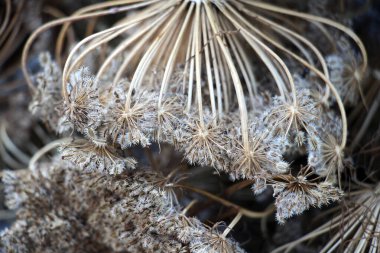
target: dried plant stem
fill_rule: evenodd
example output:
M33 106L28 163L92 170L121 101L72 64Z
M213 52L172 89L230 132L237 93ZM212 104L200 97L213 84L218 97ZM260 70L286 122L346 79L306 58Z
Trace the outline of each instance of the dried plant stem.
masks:
M194 41L195 45L195 60L196 86L196 90L198 106L200 125L203 130L205 128L203 114L202 92L202 87L201 89L202 81L201 71L202 67L201 56L200 27L200 14L201 8L200 10L201 5L197 3L196 8L195 21L194 25L195 31Z
M239 182L227 188L224 192L224 194L228 196L231 195L237 191L238 191L245 188L246 187L253 184L254 182L254 180L246 180Z
M21 169L25 168L25 165L21 163L20 162L15 160L7 151L2 142L0 142L0 153L1 157L7 167L14 169Z
M14 14L12 16L11 20L8 21L7 23L8 23L4 30L0 35L0 44L1 46L4 42L5 41L10 39L8 37L11 32L18 34L15 31L15 27L17 26L17 22L20 24L22 20L22 19L19 18L22 13L22 9L24 6L25 2L23 1L19 1L19 4L18 4Z
M151 25L143 29L134 35L130 37L127 41L125 41L126 46L130 45L131 44L142 35L146 35L144 37L139 39L137 43L134 46L134 47L131 52L128 53L124 59L117 72L114 79L113 84L114 85L116 85L122 77L123 74L125 70L132 60L136 57L137 53L141 50L146 43L151 37L157 31L159 27L157 24L162 24L162 23L169 14L169 12L165 12L161 17L155 21L152 22ZM149 32L144 32L147 31Z
M282 35L287 38L294 43L294 37L306 45L315 55L319 61L322 67L323 72L328 80L329 78L329 73L327 65L325 60L321 52L315 47L313 43L301 35L287 28L272 21L253 12L248 11L243 9L242 11L249 15L253 17L257 20L269 26ZM259 34L269 42L273 42L274 41L260 31L256 29ZM327 86L326 92L324 98L325 102L328 99L330 92L329 86ZM303 51L308 51L300 45L296 47ZM312 60L309 55L308 59L310 65L314 65Z
M293 78L287 66L282 59L265 44L245 28L241 25L244 24L257 34L259 33L258 29L256 28L249 22L245 19L233 8L227 3L225 3L226 8L220 9L224 14L234 25L236 27L240 30L241 34L245 37L252 47L254 47L256 52L262 52L261 56L264 57L264 55L269 54L269 56L276 60L276 61L284 72L287 78L292 92L293 104L296 105L297 101L296 92L294 83ZM266 63L268 69L274 69L271 71L274 78L278 84L283 84L282 77L278 74L276 66L275 68L272 60L263 60L267 57L261 59ZM240 19L241 23L237 21ZM226 10L227 8L231 13ZM234 16L231 15L234 14Z
M256 96L257 92L257 85L256 80L253 73L253 68L251 68L247 67L251 65L247 56L241 45L235 36L227 34L225 36L227 40L230 44L232 51L236 59L238 65L242 72L243 78L245 82L248 92L251 103L253 110L255 105L254 100L254 93ZM227 27L226 20L220 18L219 22L220 22L223 29L227 31L230 29Z
M71 22L83 20L117 13L124 12L129 10L133 7L138 8L135 6L126 6L124 7L114 8L106 10L77 16L73 16L59 19L56 20L39 27L28 39L23 49L22 56L22 60L21 64L23 73L29 87L32 92L37 91L33 84L28 71L27 64L27 58L31 47L35 39L42 33L56 26ZM65 88L64 90L64 95L67 99L67 94L65 94ZM124 3L130 1L121 1ZM145 6L145 4L142 5Z
M8 58L15 50L19 45L21 45L26 35L26 31L22 31L22 18L20 18L25 3L24 1L20 1L15 12L12 16L12 18L9 22L4 32L0 36L0 65L1 67Z
M200 194L223 205L227 207L231 207L235 209L243 215L249 218L261 218L272 214L274 210L274 206L262 212L257 212L246 209L240 206L229 201L224 199L204 190L192 187L192 186L177 184L176 187L189 190Z
M327 233L331 231L336 228L343 226L343 233L336 233L324 247L320 252L333 252L336 248L342 244L342 241L346 239L354 230L356 228L362 224L364 226L371 226L371 222L375 222L372 220L367 221L363 220L365 216L360 214L364 210L360 208L354 207L347 210L347 215L340 215L334 218L329 222L326 223L315 230L292 242L286 244L276 249L271 253L285 252L289 252L295 247L299 244L305 241L309 240L322 234ZM367 208L373 205L371 198L367 197L360 206ZM368 192L368 188L367 190L356 191L350 194L352 198L352 196L357 196L366 192ZM377 217L380 212L380 207L378 204L371 217ZM351 238L361 238L360 235L356 236L355 235ZM357 233L362 232L362 228L360 228ZM366 238L362 238L364 240Z
M352 150L359 144L365 133L366 133L369 126L372 121L373 118L376 114L380 105L380 94L379 92L376 98L373 102L371 107L367 114L363 123L361 123L361 125L360 129L356 135L350 146L351 151Z
M186 213L199 201L195 200L193 200L181 211L181 215L186 215Z
M222 238L226 238L227 236L234 227L240 220L242 218L243 214L239 211L238 213L228 226L224 231L222 235Z
M362 115L363 109L365 108L364 104L358 104L350 114L348 120L351 124L354 124L355 122L362 123L357 119L360 118ZM367 101L368 104L371 104L371 101L373 101L378 93L379 91L379 87L378 82L374 81L376 82L376 85L369 85L372 87L369 87L365 96L366 97L362 99L366 101Z
M62 145L62 144L70 142L73 139L69 137L68 138L64 138L53 141L46 145L34 154L32 158L30 159L28 167L33 170L35 169L35 166L38 160L48 152L55 148L56 148Z
M368 63L368 59L366 51L364 45L358 36L350 29L345 26L334 21L329 19L309 14L299 12L290 10L273 5L262 2L257 1L243 0L238 0L252 6L254 6L262 9L271 11L301 18L305 20L317 22L333 27L341 31L350 37L356 43L360 50L363 58L363 61L361 71L363 75L366 70Z
M66 86L66 82L70 73L74 71L74 70L88 53L94 50L100 46L100 45L105 43L115 38L129 29L137 25L139 21L140 21L146 18L154 15L156 13L148 13L148 15L142 17L138 17L133 21L126 24L121 24L110 29L89 36L76 45L71 51L67 59L63 70L62 85L62 90L65 98L68 98ZM76 61L71 62L74 56L81 47L91 40L95 40L91 44L87 46L85 50L74 60ZM131 8L133 6L128 6Z
M30 157L27 155L15 145L9 137L6 130L6 123L4 122L3 121L0 125L0 139L1 139L4 146L4 147L23 163L26 164L28 164Z
M66 17L65 13L64 13L58 9L52 6L45 6L43 10L44 12L57 19ZM67 34L68 40L70 45L73 45L75 41L75 33L73 28L71 26L68 30L68 36ZM62 66L61 57L60 55L58 58L56 54L55 57L55 58L59 66Z
M216 39L218 42L230 70L229 74L230 73L232 78L235 90L240 112L241 125L242 131L243 145L245 150L250 150L249 146L248 129L248 114L243 91L242 86L239 75L237 71L234 63L228 48L223 42L221 38L217 35ZM217 22L212 10L209 5L211 3L207 2L204 6L205 6L206 12L212 29L215 34L219 33L220 29L217 26Z
M100 11L101 12L108 12L103 15L95 16L92 18L95 18L106 15L111 15L119 12L123 12L126 10L119 10L124 7L116 7L122 5L142 2L142 0L120 0L118 1L109 1L102 3L94 4L80 9L73 13L71 17L78 17L86 15L93 13L97 13L101 10L107 8L111 9ZM72 21L68 21L64 23L58 37L56 45L55 54L57 58L57 63L62 63L61 54L62 56L63 46L64 42L67 31L74 20ZM147 1L140 6L145 6L160 0L153 0L151 1ZM89 20L91 17L88 17Z
M339 223L333 225L321 228L316 231L314 231L300 238L295 241L288 243L278 248L277 248L270 253L274 253L285 252L287 253L289 252L295 247L299 244L305 241L313 238L325 233L327 233L332 230L331 229L335 228L339 226Z
M204 46L205 50L205 61L207 73L207 80L208 86L210 93L209 97L210 97L212 116L213 114L214 123L216 123L216 120L218 115L216 107L215 94L214 86L213 85L212 72L210 54L210 50L209 46ZM203 8L202 10L201 15L202 21L201 20L202 28L203 41L208 41L212 38L208 38L207 24L205 15L204 10Z
M160 108L162 104L162 100L164 95L167 90L168 82L169 84L171 74L172 74L176 58L185 34L186 29L190 19L192 13L194 9L194 4L192 4L187 12L184 22L181 27L179 34L176 40L168 61L166 65L165 71L163 76L160 91L158 104L158 108ZM190 47L188 47L187 51L189 54L190 48Z
M159 34L159 35L155 37L153 41L151 42L149 47L139 62L137 67L133 75L130 86L127 96L126 103L126 108L129 108L131 100L132 90L140 86L146 72L153 60L154 56L157 52L162 44L164 39L168 37L162 35L171 30L177 21L178 17L182 12L185 7L183 3L174 15L169 16L166 25L162 29ZM158 8L157 13L162 12L162 10ZM170 13L170 7L168 11ZM165 10L165 5L164 8Z
M0 37L4 36L4 31L6 28L8 24L10 19L10 15L12 10L12 7L11 0L5 0L5 11L4 18L0 27Z

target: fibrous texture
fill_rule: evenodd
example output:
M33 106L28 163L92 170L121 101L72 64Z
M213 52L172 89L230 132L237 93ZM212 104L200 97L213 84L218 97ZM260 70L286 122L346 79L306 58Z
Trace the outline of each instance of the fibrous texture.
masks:
M351 252L378 252L379 248L379 235L380 231L379 214L380 209L379 202L379 185L367 185L363 190L354 190L351 196L345 197L345 206L341 213L337 214L324 224L308 234L293 242L284 245L276 250L276 252L281 252L285 250L289 251L301 243L321 235L332 231L336 231L336 233L330 237L324 246L320 247L319 252L342 252L346 253Z
M144 171L129 173L124 173L117 176L107 176L96 171L84 173L69 166L61 167L56 163L45 163L39 165L38 170L22 170L17 172L7 171L4 175L5 188L8 206L13 209L17 208L17 220L11 228L2 233L2 248L7 252L29 253L34 252L173 252L192 252L196 253L209 252L218 252L222 253L243 252L236 242L219 233L216 229L209 229L196 218L187 217L180 211L180 207L172 202L165 189L165 185L159 186L155 183L160 177L151 171Z
M263 192L268 184L273 188L278 222L282 223L312 207L320 207L339 200L343 196L341 176L347 164L348 121L345 108L358 102L362 91L361 86L367 66L367 56L362 42L350 29L334 21L322 17L286 9L270 3L253 0L233 0L227 1L155 0L133 1L110 1L81 9L71 15L40 27L27 42L23 55L24 71L28 75L25 63L28 51L34 39L42 32L57 25L64 25L57 38L55 62L46 54L41 54L40 61L43 70L32 79L26 75L35 99L30 107L33 113L44 119L56 132L70 134L74 139L61 145L60 154L61 160L70 162L70 166L82 172L112 180L128 175L132 177L130 182L137 181L141 169L131 150L138 146L144 149L169 144L183 156L189 166L212 167L219 173L226 173L231 180L249 180L256 195ZM212 227L208 229L198 221L175 214L172 222L182 229L164 235L174 239L162 248L199 252L238 252L236 244ZM95 23L106 15L114 15L116 21L86 31L86 35L67 52L67 59L62 57L63 44L74 21L91 20ZM158 251L156 238L142 238L147 228L131 221L130 230L117 232L108 229L106 234L115 235L116 245L123 236L132 245L139 236L138 248ZM114 216L101 213L93 220L103 220L105 229L110 222L103 215L124 223L126 203L108 207ZM158 230L157 219L167 223L166 215L177 213L172 202L168 212L153 218L149 214L137 222L150 221L153 228ZM141 206L135 205L129 213L157 208L144 201ZM113 241L107 237L103 244ZM137 233L133 228L142 227Z

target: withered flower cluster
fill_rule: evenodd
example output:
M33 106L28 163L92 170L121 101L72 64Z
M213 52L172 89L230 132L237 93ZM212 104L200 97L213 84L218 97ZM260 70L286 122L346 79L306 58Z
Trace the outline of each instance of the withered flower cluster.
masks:
M141 0L121 1L112 0L86 6L66 17L53 10L58 18L38 27L25 43L21 66L32 95L29 111L40 120L47 132L63 137L48 144L31 157L23 157L24 164L29 163L28 169L3 173L8 208L17 209L17 218L14 224L2 234L2 247L7 252L160 252L228 253L245 252L238 242L228 237L242 217L262 218L261 228L264 235L266 218L276 209L275 222L282 225L312 208L320 208L342 200L362 206L369 204L369 212L349 206L350 215L357 215L360 221L367 221L367 230L376 231L379 209L375 204L379 187L350 192L349 180L361 185L354 170L357 146L365 138L378 106L373 90L365 86L374 71L368 69L367 53L361 40L350 28L351 22L328 12L329 1L300 4L309 12L293 10L274 1L244 0ZM199 171L211 167L220 176L226 175L234 184L220 196L181 182L184 176L175 169L159 166L157 160L170 160L160 149L168 146L178 153L190 178ZM187 216L193 202L173 189L192 191L232 209L223 218L236 214L224 231L220 222L208 222L200 218L202 212L213 213L206 207L197 209L198 218ZM224 198L228 194L252 184L252 199L269 198L273 205L260 207L261 212L254 212ZM60 26L53 46L39 51L39 72L31 74L29 62L34 42L43 34ZM323 250L330 253L342 242L352 237L353 227L356 235L364 237L365 232L359 232L357 221L341 213L340 218L349 221L342 237L334 236ZM315 236L327 232L327 224L319 229L276 250L290 250ZM366 240L349 243L349 251L363 252L378 241ZM21 151L8 137L4 126L0 132L0 148ZM47 153L57 148L58 152L44 162L39 161ZM73 24L84 21L88 23L84 31ZM331 229L337 228L340 220L334 217ZM368 117L362 115L363 109L369 109ZM144 168L148 159L152 169ZM141 157L140 150L150 155ZM12 156L19 157L20 152L13 152ZM355 121L365 121L360 127ZM353 199L344 193L353 193Z
M164 187L159 187L155 182L161 177L156 173L148 170L125 173L115 176L105 175L96 171L84 173L68 165L63 166L56 158L56 162L40 163L37 170L4 171L3 179L7 196L6 202L9 207L17 210L17 220L10 229L2 232L2 247L7 252L27 253L32 252L206 252L244 252L234 241L219 233L217 229L211 229L207 227L196 218L187 217L181 210L179 206L172 202Z

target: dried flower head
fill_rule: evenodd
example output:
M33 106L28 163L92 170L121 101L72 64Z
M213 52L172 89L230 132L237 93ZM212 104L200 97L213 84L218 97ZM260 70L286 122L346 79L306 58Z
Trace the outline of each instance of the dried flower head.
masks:
M219 170L225 170L228 163L227 156L228 139L223 128L220 126L216 125L216 121L211 118L213 117L208 117L201 120L195 119L195 116L189 114L184 130L184 135L183 140L180 144L181 148L184 152L184 155L191 164L198 164L202 166L211 166Z
M363 82L365 78L366 73L363 73L360 68L361 56L357 54L350 44L348 40L343 37L339 38L337 45L338 47L339 53L328 55L326 58L326 62L329 69L330 77L331 81L337 89L344 103L353 106L358 102L360 96L363 96L362 92L362 88Z
M136 162L133 158L123 157L115 147L110 144L104 136L98 136L94 130L90 128L86 128L85 133L88 139L76 139L68 144L64 144L61 149L61 153L62 159L70 161L82 169L87 172L92 171L98 171L103 173L107 173L112 175L121 173L126 170L135 168Z
M296 101L284 101L279 97L274 98L272 108L269 113L268 119L267 119L270 125L274 126L274 131L278 131L283 134L288 135L291 131L291 130L295 132L296 136L303 130L310 134L315 133L314 129L311 128L313 123L320 117L320 113L317 102L313 101L309 91L310 90L304 89L297 91L297 97Z
M66 119L74 125L76 130L82 132L88 127L96 128L101 122L103 114L103 108L99 101L99 97L98 92L97 83L94 76L92 76L87 68L82 67L78 70L70 75L70 79L65 87L66 87L67 91L66 90L68 98L64 100L63 107L64 112Z
M241 128L243 145L248 153L249 146L248 105L254 110L259 92L267 92L271 95L280 94L283 103L273 110L275 121L286 135L290 128L308 131L308 123L315 118L313 103L296 89L292 72L305 68L312 71L321 79L329 82L325 61L319 50L318 45L308 40L304 35L294 28L300 23L324 25L344 33L356 43L362 54L361 70L365 69L367 64L365 50L359 38L348 29L333 21L314 16L296 12L268 3L235 0L231 1L184 1L170 0L169 2L111 3L106 8L116 7L111 14L129 11L129 15L121 22L89 36L77 44L70 53L64 67L62 84L65 88L73 73L87 58L95 62L99 55L103 56L100 66L94 66L97 80L101 80L113 86L117 85L123 78L130 80L130 90L138 93L144 90L153 90L158 97L158 109L160 110L165 97L170 92L186 96L185 113L196 111L200 119L204 117L204 112L209 110L218 123L227 115L239 110L238 122ZM68 113L79 128L88 127L85 111L80 110L73 114ZM262 85L256 81L256 69L263 72L274 85ZM147 145L144 133L132 131L131 143L142 141L142 145ZM127 114L133 105L131 93L128 91L127 108L117 108ZM274 16L281 15L288 22L279 22ZM72 98L65 97L67 106L71 104ZM258 61L251 61L251 56L256 54ZM77 18L88 18L79 13ZM339 95L332 93L339 102ZM345 108L340 108L343 117ZM108 74L117 69L115 75ZM71 92L65 89L63 94ZM178 68L183 73L178 75ZM334 88L329 84L328 90ZM289 44L293 46L290 51ZM114 41L120 42L114 45Z
M167 94L164 98L162 104L158 106L157 111L157 124L156 128L157 128L155 135L154 134L155 141L160 142L165 142L173 144L175 141L175 137L173 133L175 130L181 127L181 122L184 118L184 99L182 96L175 94Z
M58 131L57 127L61 115L56 108L62 103L61 90L61 78L62 73L58 65L52 60L50 55L47 51L39 55L39 59L42 69L34 78L37 84L36 90L33 94L32 100L29 106L29 110L36 116L45 122L52 130Z
M284 142L282 138L275 137L272 132L266 128L259 119L255 119L254 123L250 125L249 147L248 151L241 143L234 144L229 154L231 158L231 166L228 171L233 178L242 178L253 179L257 175L264 173L285 173L288 169L288 164L282 159L283 147Z
M275 204L277 208L276 218L279 223L285 223L285 220L294 216L302 213L312 207L321 207L322 205L326 205L339 200L343 195L342 191L334 187L331 183L327 182L316 183L308 180L308 168L301 170L300 174L296 177L289 174L287 175L278 175L274 176L268 180L268 184L272 186L274 190L274 196L276 200Z
M106 117L105 124L112 139L120 144L123 149L138 144L145 146L150 145L150 138L153 132L155 125L155 115L156 95L153 93L145 91L140 91L132 96L131 102L127 102L126 100L129 95L125 94L120 94L120 97L116 101L112 101L108 108L108 113Z
M320 123L316 127L317 132L319 136L310 137L308 141L308 161L309 165L315 168L317 174L333 180L333 181L340 180L340 175L344 167L344 151L342 147L340 142L341 130L341 124L340 120L336 118L335 114L325 114Z
M245 252L237 243L226 237L225 233L221 233L217 230L217 226L212 228L209 228L201 233L196 234L190 245L191 252L198 253L243 253Z

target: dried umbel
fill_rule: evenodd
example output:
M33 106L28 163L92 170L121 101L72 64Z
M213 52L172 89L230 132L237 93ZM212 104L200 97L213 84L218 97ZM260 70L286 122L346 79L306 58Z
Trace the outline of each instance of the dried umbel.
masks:
M96 134L93 129L88 129L84 130L88 139L77 139L67 144L62 145L60 154L64 160L70 161L81 168L85 172L97 171L113 175L121 174L124 170L135 168L136 162L133 158L125 157L105 138Z
M109 104L107 111L105 127L107 128L108 133L114 141L120 144L123 149L139 144L144 147L151 144L151 137L155 128L157 116L155 110L156 94L146 91L140 91L133 96L132 101L129 106L125 106L127 102L125 98L125 93L120 94L121 97L113 103ZM118 84L122 86L124 83Z
M324 114L319 124L315 125L316 132L320 134L317 136L310 136L308 139L308 161L309 165L316 169L316 173L329 179L333 181L340 181L340 175L344 167L344 162L345 158L343 149L339 143L341 125L339 121L337 121L334 114Z
M35 93L33 93L33 99L29 106L31 113L39 118L45 122L46 122L47 126L58 133L64 131L59 128L59 122L61 116L58 109L62 102L60 83L62 79L62 75L61 70L57 64L51 59L51 55L46 52L40 54L39 59L40 63L42 67L42 71L37 74L34 78L37 84L37 88Z
M225 231L224 235L219 235L217 231L209 231L197 218L189 218L185 216L186 210L180 212L180 208L167 193L165 184L156 184L160 176L151 171L144 171L129 173L124 173L117 176L104 175L95 171L87 173L74 169L70 165L63 168L55 162L41 164L34 170L6 171L3 178L7 195L7 203L10 208L17 208L17 221L10 229L3 232L1 236L1 248L7 252L119 252L123 251L134 252L190 252L197 253L206 252L202 249L215 249L207 252L245 252L232 240L226 238L229 231ZM217 236L221 238L222 245L217 244ZM202 245L202 248L195 245Z
M134 160L123 156L125 150L138 145L148 147L154 142L172 144L190 164L213 167L220 171L228 173L231 179L256 179L270 180L291 171L290 161L301 153L309 156L308 165L313 167L318 175L326 179L331 187L343 170L348 125L342 95L331 77L332 72L325 58L326 53L335 53L341 56L344 52L326 52L300 31L306 27L317 25L322 36L330 37L326 29L335 29L338 37L354 42L361 54L353 68L359 85L367 65L367 57L361 41L351 30L333 21L324 18L289 10L273 5L257 1L234 0L230 1L195 1L181 0L159 1L153 0L124 2L112 1L81 9L70 17L61 19L41 27L28 41L24 51L24 64L31 43L39 33L56 25L63 24L56 50L59 63L64 36L72 21L112 14L128 12L126 16L111 26L90 34L76 45L70 52L63 68L61 84L63 111L59 126L66 125L84 136L90 130L95 133L92 137L74 141L63 150L63 157L72 161L87 172L95 170L115 175L135 166ZM325 197L336 190L312 184L310 195L323 195L323 200L311 200L304 196L301 188L294 191L305 199L303 207L282 215L286 218L301 213L311 206L320 206L340 197ZM308 187L309 182L289 179L289 183L300 182ZM335 75L343 78L345 71L336 71ZM263 76L258 82L257 73Z
M360 102L359 100L364 103L366 102L364 97L363 90L363 84L365 84L365 79L368 79L368 71L364 73L360 71L358 67L361 61L361 56L357 54L356 50L352 50L352 44L343 37L338 39L337 46L337 52L326 57L326 62L329 69L330 77L331 82L335 85L344 103L350 106L355 106L356 103Z
M260 118L255 118L250 125L249 132L250 149L248 153L244 148L242 143L240 142L232 146L231 150L229 154L232 160L231 165L228 171L233 178L245 178L252 179L255 175L259 175L265 173L272 174L283 173L287 171L288 167L282 156L285 140L275 135L273 131L262 124L263 120Z
M301 169L297 176L294 176L290 174L278 175L264 179L266 177L258 177L255 179L255 183L252 188L255 193L260 194L267 185L272 186L274 191L273 195L276 199L275 204L277 208L276 218L279 223L285 223L285 220L302 213L312 207L321 207L322 205L326 205L339 200L343 195L343 191L333 186L333 184L328 182L318 182L308 179L314 172L307 167Z
M71 74L69 82L65 87L65 91L68 95L67 100L64 100L63 104L64 114L68 121L72 122L77 130L82 133L87 127L91 127L96 128L100 123L102 118L98 118L104 114L102 112L103 108L101 104L100 105L98 90L97 86L98 84L96 79L92 76L87 68L82 68Z
M347 125L344 107L337 90L329 78L329 72L326 61L318 46L294 28L299 21L307 25L316 23L321 27L326 26L335 29L355 42L362 55L362 61L356 69L361 77L367 66L366 53L360 40L351 30L333 21L308 14L296 12L262 2L241 0L227 1L171 1L132 1L128 3L113 1L81 9L72 16L41 27L29 40L24 52L24 61L33 39L41 32L55 25L66 23L60 35L57 52L61 52L63 39L71 21L129 11L127 16L109 28L90 35L76 45L70 53L64 67L62 85L63 96L67 106L76 100L79 104L75 108L69 107L68 114L73 121L77 121L78 130L82 131L85 124L93 124L92 112L87 112L81 105L85 98L76 99L68 86L73 85L71 80L86 58L95 62L99 54L106 58L101 65L93 67L95 83L103 82L114 87L125 77L128 81L123 99L126 103L116 106L119 113L128 116L134 105L135 93L140 94L147 90L154 90L156 96L154 111L159 112L157 123L164 124L162 112L167 112L165 99L170 92L183 97L185 105L179 114L192 114L203 128L208 122L208 112L211 112L212 125L227 129L223 123L225 117L234 118L240 124L243 153L247 154L252 151L249 134L249 114L261 114L255 106L262 91L268 92L270 96L279 95L280 104L273 114L281 114L278 123L283 125L284 132L299 131L300 126L307 131L308 116L305 112L307 105L302 100L303 94L296 90L294 76L306 67L320 80L312 79L318 85L308 85L308 87L326 87L312 91L320 94L325 103L332 94L341 112L342 124L340 146L344 150L347 137ZM132 131L132 143L148 144L145 133L141 133L142 125L137 132ZM275 82L257 83L255 68ZM94 96L93 106L88 107L98 113L99 106ZM120 129L124 129L127 122L119 117ZM92 88L88 87L86 96L92 96ZM288 44L294 45L295 51L288 50ZM101 54L97 53L99 48L106 48ZM210 165L217 166L213 158ZM320 29L321 36L325 36L324 30ZM159 132L166 127L159 125ZM176 114L171 119L176 120Z

